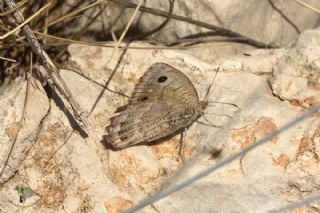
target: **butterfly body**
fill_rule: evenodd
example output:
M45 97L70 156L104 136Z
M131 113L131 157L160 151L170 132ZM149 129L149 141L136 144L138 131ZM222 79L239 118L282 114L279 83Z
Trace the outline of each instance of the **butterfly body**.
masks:
M105 141L115 149L123 149L141 143L148 143L171 135L181 131L189 126L201 116L205 104L199 101L198 95L190 80L183 73L167 64L161 63L156 63L150 67L147 71L141 78L139 82L135 87L127 105L116 110L119 114L111 118L111 123L106 129L108 134L104 136Z

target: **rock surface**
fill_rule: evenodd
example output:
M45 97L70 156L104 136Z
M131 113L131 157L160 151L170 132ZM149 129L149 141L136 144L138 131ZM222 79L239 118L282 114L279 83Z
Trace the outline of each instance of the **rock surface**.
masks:
M257 3L255 0L235 1L231 0L218 1L204 0L200 1L196 0L191 0L187 1L175 1L173 10L173 14L178 16L187 17L193 20L228 29L259 41L266 43L273 43L282 46L288 46L293 45L298 37L300 32L318 26L319 17L317 13L303 6L297 1L292 1L286 0L282 1L276 0L269 0ZM170 42L176 39L187 37L193 35L199 35L212 32L212 29L208 29L201 27L196 24L192 25L188 23L172 18L165 28L166 29L156 33L151 37L157 40L161 40ZM122 29L124 25L128 22L134 9L124 9L117 4L111 4L112 9L110 9L105 22L111 25L113 30ZM142 13L136 18L134 24L141 32L149 32L157 27L164 21L164 17L158 19L154 14ZM144 5L149 8L163 12L168 13L169 7L169 1L147 0ZM310 0L306 2L315 8L319 8L320 4L317 0ZM211 51L219 53L219 45L215 45L215 48L211 48ZM126 1L137 4L139 1Z
M231 154L239 151L300 115L319 101L319 70L317 66L320 39L318 30L311 30L302 34L296 47L288 50L254 50L242 55L221 58L213 62L200 60L183 50L156 49L152 46L139 43L131 44L129 50L123 54L122 50L115 51L109 48L74 45L69 46L73 71L69 69L61 70L61 74L82 108L89 113L90 126L85 137L73 130L74 122L71 118L67 119L69 107L61 105L61 100L51 93L52 98L48 99L46 92L36 80L32 80L28 87L28 101L19 131L19 124L26 92L26 83L20 80L0 96L0 119L3 125L0 131L1 139L0 166L3 167L15 134L19 133L8 163L1 178L0 199L0 209L4 212L117 212L133 206L156 191L190 177ZM142 212L266 212L286 205L319 192L319 120L319 113L312 116L232 163L185 188L145 208ZM208 98L209 104L203 117L186 130L183 140L184 146L180 155L180 134L159 144L136 146L119 151L108 150L101 142L104 131L116 108L125 104L139 78L155 62L168 63L186 74L192 81L198 92L200 99L204 99L207 89L212 85ZM19 196L14 187L21 183L35 191L36 195L26 199L26 203L19 203ZM300 208L304 210L318 211L320 202ZM210 154L213 148L221 150L221 155L214 159ZM196 155L200 159L188 167L188 161ZM117 66L117 60L121 57L121 62ZM218 129L211 124L224 127ZM234 103L236 107L224 103ZM108 87L103 86L109 81ZM134 48L143 46L143 49Z
M205 60L213 55L226 55L242 53L245 46L236 42L221 42L221 37L216 37L216 29L222 28L231 30L245 36L267 44L274 44L283 47L288 47L294 45L300 33L308 29L313 29L319 25L319 17L316 12L296 1L286 0L268 0L260 2L253 0L234 1L234 0L215 1L209 0L190 0L186 1L174 1L173 14L178 17L172 17L163 29L153 34L148 38L155 42L170 44L176 42L180 42L184 38L189 39L185 42L193 44L204 40L217 40L220 42L214 43L205 43L202 52L189 50L200 59ZM107 7L100 20L89 26L87 39L92 41L93 37L100 39L110 38L110 33L115 34L119 37L134 12L135 6L139 1L119 0L114 0L107 3ZM152 10L154 12L138 12L130 28L132 32L128 31L128 36L136 36L137 32L143 34L153 31L165 21L165 16L169 10L169 1L148 0L143 2L143 6ZM88 23L93 16L101 10L101 7L94 7L85 11L85 15L77 17L72 23L76 23L77 27L70 26L63 30L62 34L74 33L78 32L78 28L86 28ZM67 0L61 9L62 13L69 11L75 0ZM320 8L320 2L316 0L303 1L315 8ZM223 37L223 33L218 31L218 35ZM181 17L187 17L187 19L181 20ZM164 14L158 17L157 13ZM211 26L204 27L207 24ZM252 47L246 46L247 49Z

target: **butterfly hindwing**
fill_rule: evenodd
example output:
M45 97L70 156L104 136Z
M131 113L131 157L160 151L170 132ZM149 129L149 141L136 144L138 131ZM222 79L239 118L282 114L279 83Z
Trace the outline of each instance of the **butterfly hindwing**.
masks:
M111 120L111 125L107 127L108 134L106 138L107 142L112 145L116 149L120 149L140 143L153 141L170 135L187 126L190 125L197 116L194 112L181 107L177 107L167 102L149 102L135 105L129 107Z

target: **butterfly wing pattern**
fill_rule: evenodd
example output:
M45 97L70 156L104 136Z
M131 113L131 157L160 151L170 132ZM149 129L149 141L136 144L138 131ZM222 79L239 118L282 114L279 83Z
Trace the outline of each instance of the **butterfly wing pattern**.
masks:
M163 63L156 63L150 67L140 79L139 83L135 87L127 105L118 110L119 114L111 118L111 123L106 129L108 134L104 136L104 141L115 149L123 149L141 143L151 142L168 136L183 130L190 125L201 116L202 111L197 92L188 77L178 70L167 64Z

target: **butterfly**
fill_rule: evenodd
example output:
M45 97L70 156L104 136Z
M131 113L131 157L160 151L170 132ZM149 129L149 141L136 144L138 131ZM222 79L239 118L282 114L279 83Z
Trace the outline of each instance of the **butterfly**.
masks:
M169 65L164 63L155 63L150 67L140 79L134 89L131 97L126 105L117 109L117 115L111 118L111 123L106 128L107 133L104 137L103 141L110 145L114 149L123 149L137 144L153 142L160 139L182 132L194 122L203 115L203 112L208 102L200 101L195 88L187 76L180 71Z

